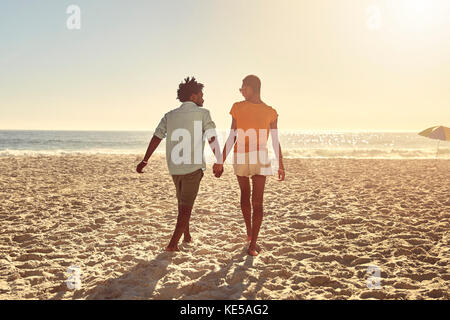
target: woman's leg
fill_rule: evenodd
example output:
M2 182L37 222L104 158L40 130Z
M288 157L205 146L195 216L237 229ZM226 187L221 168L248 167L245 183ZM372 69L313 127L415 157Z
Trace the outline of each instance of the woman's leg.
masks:
M251 241L249 247L249 254L253 255L257 255L258 253L256 249L256 243L260 228L262 223L263 215L263 198L264 190L266 179L266 177L261 175L253 175L252 178L252 205L253 209L252 230L252 234Z
M241 176L237 176L237 177L239 184L241 193L240 202L241 208L243 215L246 227L247 233L247 240L250 240L252 232L251 219L251 213L250 192L251 194L249 178L247 177Z

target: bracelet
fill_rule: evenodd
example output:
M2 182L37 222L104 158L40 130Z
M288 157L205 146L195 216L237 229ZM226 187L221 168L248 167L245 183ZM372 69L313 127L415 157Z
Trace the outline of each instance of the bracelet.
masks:
M142 163L147 164L148 162L149 161L142 160Z

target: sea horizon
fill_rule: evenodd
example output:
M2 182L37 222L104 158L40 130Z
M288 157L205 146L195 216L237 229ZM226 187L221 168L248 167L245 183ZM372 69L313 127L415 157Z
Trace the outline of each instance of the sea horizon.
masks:
M418 135L416 131L367 131L355 130L347 131L339 130L279 129L279 135L284 157L289 158L332 158L369 159L436 159L450 159L450 145L444 142L440 143ZM153 134L153 130L0 130L0 156L91 154L144 154ZM219 141L222 146L229 131L225 129L217 128ZM155 153L165 154L165 141L163 141ZM212 152L206 148L205 155L208 162L212 162Z

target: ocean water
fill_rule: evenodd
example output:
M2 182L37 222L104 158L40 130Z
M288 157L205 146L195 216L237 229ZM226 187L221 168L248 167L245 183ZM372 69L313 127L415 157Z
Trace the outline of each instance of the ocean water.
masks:
M279 135L284 157L289 158L368 158L391 159L434 159L437 155L438 159L450 159L450 142L444 141L440 142L423 137L414 132L350 132L328 131L280 131ZM149 131L36 131L14 130L0 130L0 156L25 155L53 155L76 154L137 154L144 155L153 133ZM227 131L219 130L221 146L226 138ZM164 140L155 152L160 153L165 153ZM211 152L207 151L207 158L212 156Z

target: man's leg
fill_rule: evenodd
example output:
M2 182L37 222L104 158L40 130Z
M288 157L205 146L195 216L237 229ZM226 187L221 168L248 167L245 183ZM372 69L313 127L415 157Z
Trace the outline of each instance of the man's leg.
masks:
M188 225L192 210L192 206L180 205L179 206L179 210L178 214L177 223L172 237L166 249L166 251L178 251L178 243L182 235L186 230L187 225Z
M189 222L192 210L199 188L200 182L203 176L203 170L198 170L194 172L186 175L174 177L174 181L177 188L178 208L178 214L177 223L172 237L166 250L167 251L178 251L178 243L184 232L184 240L187 242L192 240L189 231Z
M253 175L252 178L252 184L253 188L252 193L253 218L252 223L252 238L249 247L249 254L254 256L258 254L256 243L262 222L263 216L263 198L264 190L266 179L266 177L261 175Z
M185 228L184 234L183 241L184 242L188 243L192 241L192 237L191 237L189 228L190 220L191 219L188 219L187 224ZM180 205L179 208L179 213L181 209L180 210Z
M237 176L237 177L239 184L241 193L240 202L241 208L245 223L246 227L247 235L247 240L249 241L251 240L252 232L251 217L251 213L250 192L251 194L249 179L248 177L241 176Z

